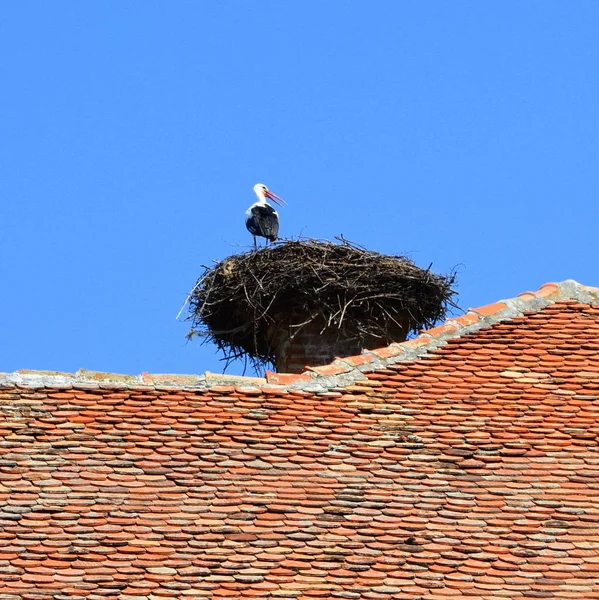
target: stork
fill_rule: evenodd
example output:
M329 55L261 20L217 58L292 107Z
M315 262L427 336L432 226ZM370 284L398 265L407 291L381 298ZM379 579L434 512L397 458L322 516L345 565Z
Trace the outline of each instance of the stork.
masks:
M266 199L269 199L279 206L283 206L287 203L281 198L269 190L265 184L258 183L253 188L258 200L247 209L245 223L248 230L254 237L254 247L257 247L256 236L263 237L272 242L276 240L279 229L279 223L278 214L274 208L267 203Z

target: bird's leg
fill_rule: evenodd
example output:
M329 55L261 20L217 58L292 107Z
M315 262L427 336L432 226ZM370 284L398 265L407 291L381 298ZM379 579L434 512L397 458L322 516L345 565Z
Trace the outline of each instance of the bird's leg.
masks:
M253 236L254 242L254 248L256 251L257 247L257 241L256 236Z

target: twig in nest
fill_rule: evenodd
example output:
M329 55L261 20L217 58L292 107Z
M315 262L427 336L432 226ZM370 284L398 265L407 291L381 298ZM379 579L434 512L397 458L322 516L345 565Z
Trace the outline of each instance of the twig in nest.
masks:
M175 318L177 321L194 293L203 282L210 273L208 270L196 283L188 295L180 310Z

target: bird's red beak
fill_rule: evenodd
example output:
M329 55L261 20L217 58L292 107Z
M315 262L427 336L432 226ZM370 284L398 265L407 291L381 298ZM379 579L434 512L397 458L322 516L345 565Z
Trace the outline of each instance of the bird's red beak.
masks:
M269 190L265 192L265 196L271 200L276 204L279 206L284 206L287 204L286 201L281 198Z

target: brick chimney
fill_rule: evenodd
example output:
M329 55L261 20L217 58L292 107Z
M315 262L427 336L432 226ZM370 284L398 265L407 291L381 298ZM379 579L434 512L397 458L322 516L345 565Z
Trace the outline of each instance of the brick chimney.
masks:
M334 327L327 327L323 320L315 320L303 325L284 325L285 319L283 315L270 330L270 342L275 351L276 360L275 365L277 373L302 373L309 367L325 365L331 362L337 357L351 356L359 354L366 349L372 349L385 346L391 343L404 341L410 328L410 320L407 315L401 323L389 328L385 337L361 336L357 330L351 331ZM296 315L292 322L301 323L306 320Z

